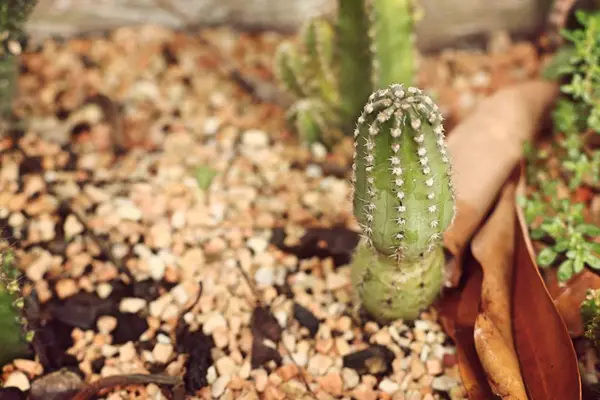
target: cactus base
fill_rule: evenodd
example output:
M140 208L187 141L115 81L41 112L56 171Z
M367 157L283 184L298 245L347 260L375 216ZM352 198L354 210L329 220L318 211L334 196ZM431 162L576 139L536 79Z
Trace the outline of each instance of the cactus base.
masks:
M362 307L374 318L379 322L386 323L396 319L413 320L417 319L421 311L430 306L437 298L442 291L444 280L444 256L442 247L438 246L434 249L416 261L397 260L388 256L378 254L365 243L361 243L355 253L352 268L352 281L355 291L359 295Z
M28 353L29 346L23 335L23 329L18 320L19 312L15 310L13 303L14 301L14 296L4 289L0 287L0 367L16 358L20 357Z

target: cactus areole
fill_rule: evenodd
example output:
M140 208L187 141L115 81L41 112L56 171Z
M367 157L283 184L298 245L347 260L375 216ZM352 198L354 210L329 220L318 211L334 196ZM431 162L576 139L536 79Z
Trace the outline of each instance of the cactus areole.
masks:
M373 93L364 107L354 131L353 196L354 213L361 227L363 239L354 257L352 269L353 284L364 308L378 320L387 321L399 318L410 320L417 318L420 312L435 300L443 287L444 277L444 258L441 235L451 224L455 215L455 201L441 115L436 104L418 88L393 84Z

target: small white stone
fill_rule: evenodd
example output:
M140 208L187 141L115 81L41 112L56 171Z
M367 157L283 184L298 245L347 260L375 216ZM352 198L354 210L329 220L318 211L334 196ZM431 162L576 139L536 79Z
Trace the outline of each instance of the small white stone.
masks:
M64 227L65 235L67 239L71 238L83 232L84 226L80 222L73 214L69 214L65 220Z
M125 298L121 300L119 308L121 312L128 313L136 313L142 310L147 304L147 300L140 298Z
M247 246L256 254L264 253L265 252L267 248L269 243L268 242L265 238L257 236L256 236L249 238L246 243Z
M223 328L227 328L227 321L221 313L217 312L213 312L212 314L206 321L203 325L203 333L206 335L212 335L213 331L219 327Z
M273 284L274 280L274 273L273 268L264 266L264 267L259 268L256 272L254 277L256 282L259 286L269 286Z
M379 385L379 389L388 394L393 394L397 391L399 390L400 386L396 383L387 378L384 378Z
M219 398L224 393L227 386L231 379L231 376L224 375L216 379L212 385L211 389L211 393L214 399L215 398Z
M442 375L444 376L435 377L433 380L431 385L432 389L447 392L454 387L458 385L458 382L454 379L448 376Z
M235 362L231 358L227 356L223 356L215 362L215 366L219 376L233 376L236 372L238 368Z
M6 387L14 387L18 388L23 391L26 391L30 389L30 384L29 380L26 375L26 374L20 371L13 371L8 377L5 382L3 386Z
M243 135L242 140L243 145L253 148L263 148L267 146L269 142L269 138L267 134L263 131L255 129L246 131Z

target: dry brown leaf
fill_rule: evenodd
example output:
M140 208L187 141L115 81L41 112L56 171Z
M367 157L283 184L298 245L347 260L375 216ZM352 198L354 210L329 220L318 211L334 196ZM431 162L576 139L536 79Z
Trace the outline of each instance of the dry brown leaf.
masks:
M545 285L539 270L534 261L534 252L531 241L526 240L528 230L521 208L516 206L518 223L516 231L513 299L512 300L514 341L524 382L531 400L581 400L581 379L574 347L566 327ZM517 194L524 193L524 176L521 176L517 188Z
M585 298L587 289L600 289L600 276L592 271L585 269L581 272L562 285L560 285L556 274L556 268L544 271L544 278L555 305L564 321L572 337L578 337L584 334L584 330L583 321L581 316L580 309L581 304ZM526 240L530 240L528 236Z
M504 397L509 398L525 398L529 400L581 400L581 381L574 347L564 324L532 259L523 235L523 217L517 213L519 223L514 225L513 275L512 280L513 288L510 303L512 329L506 328L506 311L501 309L501 301L492 306L481 299L487 296L485 287L495 287L499 294L508 292L507 288L500 288L499 282L484 282L484 272L477 261L466 251L463 274L459 287L447 290L438 303L441 321L446 332L456 343L461 376L471 400L490 399L492 394L483 365L487 368L488 377L502 376L502 382L493 382L495 389L502 383L507 384L514 375L515 367L499 369L499 364L510 365L510 353L506 351L507 332L512 331L514 345L527 397ZM480 243L474 243L475 254L489 267L491 263L502 264L502 257L496 259L488 253L494 254L498 249L488 250ZM500 242L506 239L506 227L490 220L488 227L492 224L497 227L497 238L492 238L494 231L489 233L491 243L505 248L499 254L506 254L512 245ZM489 340L483 346L479 343L481 362L475 347L475 341ZM481 327L480 338L474 339L475 324ZM500 274L497 278L508 282L508 276ZM489 310L495 310L497 316L491 320ZM487 312L477 319L480 307ZM506 207L506 201L501 201L497 208ZM504 224L511 225L510 221L504 220ZM498 210L490 218L500 214Z
M554 83L538 80L518 84L499 91L481 102L470 116L466 118L448 134L448 147L453 166L453 178L457 193L457 202L458 214L454 223L444 236L444 244L453 256L452 261L448 263L448 284L455 287L460 280L463 254L472 236L485 217L500 189L522 156L524 142L532 139L539 130L539 124L558 92L558 86Z
M461 379L470 400L487 400L492 398L492 392L474 346L474 326L478 311L480 299L482 276L481 268L468 253L465 258L463 279L459 288L447 289L443 296L437 304L441 322L447 335L453 340L456 345L458 362Z
M474 238L471 247L474 257L481 265L483 272L481 295L481 309L474 326L474 344L492 390L503 399L520 400L528 400L513 342L511 308L514 249L515 211L514 205L515 183L511 182L504 187L499 201L490 217Z

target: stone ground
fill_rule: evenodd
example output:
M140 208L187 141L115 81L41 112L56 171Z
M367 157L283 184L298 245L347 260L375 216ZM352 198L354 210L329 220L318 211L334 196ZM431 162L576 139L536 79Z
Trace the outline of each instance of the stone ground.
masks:
M45 42L41 48L24 53L19 95L15 109L29 127L0 141L0 215L7 238L19 261L38 353L34 359L19 359L3 368L1 379L5 385L34 393L48 393L51 378L65 368L77 373L73 379L90 383L102 377L126 373L164 373L175 376L184 375L188 398L253 399L464 399L454 348L440 327L435 310L429 310L413 323L398 321L387 326L352 318L353 301L347 262L358 239L349 201L349 167L352 145L346 140L330 155L321 146L301 147L286 125L282 107L257 100L218 69L221 59L208 47L184 34L153 26L116 29L106 37ZM439 101L451 129L477 102L500 86L536 75L539 63L532 45L512 42L500 32L488 44L488 54L449 51L423 60L420 79L424 87ZM240 35L227 29L204 30L203 36L239 65L242 73L258 82L273 82L271 67L273 51L282 38L279 34ZM108 399L165 398L156 384L128 386L102 395Z

